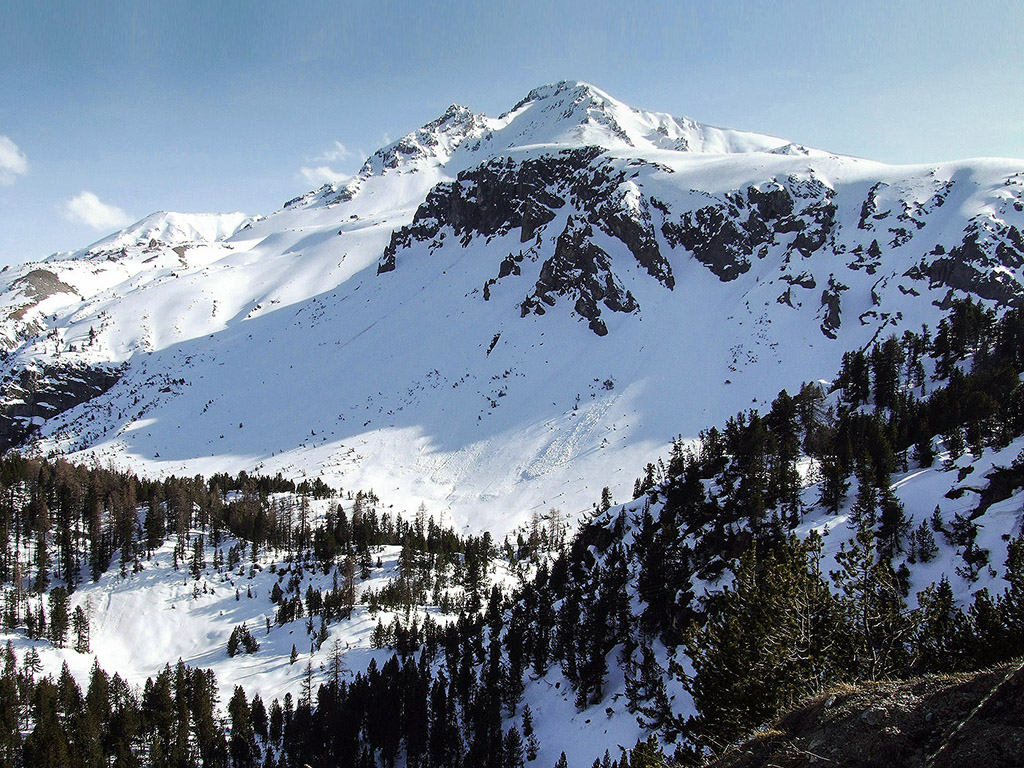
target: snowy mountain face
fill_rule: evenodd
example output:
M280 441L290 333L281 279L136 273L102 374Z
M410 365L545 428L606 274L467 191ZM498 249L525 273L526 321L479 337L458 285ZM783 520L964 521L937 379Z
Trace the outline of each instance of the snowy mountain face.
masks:
M373 154L350 182L309 192L269 216L156 214L86 249L5 271L0 304L0 343L4 348L0 437L5 446L126 465L145 473L187 475L244 469L323 477L333 487L373 488L399 510L419 507L500 535L538 510L582 511L607 487L625 499L640 467L664 454L668 443L758 404L757 397L834 373L844 352L937 321L954 297L971 295L994 307L1015 305L1024 293L1024 161L977 160L908 167L884 165L628 107L589 85L564 82L539 88L497 119L454 106L434 121Z

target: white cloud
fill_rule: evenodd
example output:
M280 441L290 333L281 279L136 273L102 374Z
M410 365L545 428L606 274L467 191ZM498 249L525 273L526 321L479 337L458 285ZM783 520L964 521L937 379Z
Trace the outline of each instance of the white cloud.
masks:
M320 162L329 163L347 159L353 156L353 152L340 142L335 140L333 147L325 151L321 155L314 159L314 162Z
M0 135L0 184L13 184L16 176L26 174L28 170L28 164L26 156L10 138L4 135Z
M81 223L98 230L109 231L123 228L132 222L132 218L119 207L102 202L93 192L83 191L65 204L63 214L66 219L73 222Z
M299 171L307 183L316 186L321 186L327 183L342 183L347 181L351 178L351 174L339 172L326 165L322 165L315 167L302 167Z
M333 145L316 157L309 159L310 165L301 167L299 173L307 184L318 187L330 183L343 184L352 178L352 173L336 170L332 166L339 162L344 163L357 155L339 141L334 141Z

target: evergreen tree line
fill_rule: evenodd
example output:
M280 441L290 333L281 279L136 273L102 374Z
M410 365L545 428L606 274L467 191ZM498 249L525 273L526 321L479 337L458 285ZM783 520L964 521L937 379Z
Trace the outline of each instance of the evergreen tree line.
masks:
M489 536L463 538L419 512L412 521L376 509L379 500L371 490L339 497L318 480L297 485L278 477L216 475L206 482L201 476L150 481L131 474L25 457L12 453L0 457L0 618L5 629L25 628L31 637L65 645L68 622L82 617L67 614L67 600L84 578L96 580L112 566L116 555L121 576L143 570L146 561L170 538L174 541L173 567L187 569L197 581L210 561L217 569L242 567L247 558L255 565L261 550L274 549L286 564L274 592L280 624L305 616L319 616L328 622L349 616L355 601L355 578L369 578L374 553L386 544L402 546L402 590L372 597L376 607L415 606L426 602L429 589L436 598L454 584L467 586L469 606L479 606L485 563L492 549ZM304 570L334 572L334 590L299 595ZM325 518L316 520L311 512L310 498L332 498ZM221 546L229 535L243 540L223 553Z
M172 669L169 665L140 689L130 685L116 673L111 676L94 664L84 693L65 664L57 679L40 675L39 655L30 649L20 664L10 643L4 651L0 682L0 765L4 768L37 767L44 768L125 768L133 766L257 765L237 758L245 754L232 727L239 718L230 708L232 724L225 723L218 709L216 682L212 672L187 668L181 661ZM257 696L246 708L250 723L262 711L265 726L269 718Z

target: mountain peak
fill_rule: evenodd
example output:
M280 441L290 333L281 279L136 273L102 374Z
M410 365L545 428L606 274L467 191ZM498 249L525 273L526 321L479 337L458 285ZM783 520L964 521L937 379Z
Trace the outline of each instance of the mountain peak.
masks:
M467 137L481 133L487 127L485 118L460 105L451 104L438 118L407 134L397 141L376 151L365 163L360 175L368 171L379 172L389 169L397 169L419 160L432 158L443 161Z
M87 248L87 252L107 251L137 245L143 245L155 240L166 245L175 245L185 243L207 243L221 241L231 236L250 219L242 212L222 213L187 213L159 211L147 216L117 232L98 241Z
M440 116L373 153L354 178L343 184L330 184L285 203L285 207L322 203L328 205L349 201L356 197L368 179L394 173L419 173L421 182L431 182L423 189L414 184L418 195L438 181L455 178L460 172L495 157L524 149L598 147L612 151L668 151L707 154L725 154L755 152L786 152L791 143L784 139L706 125L687 118L634 108L618 100L593 85L577 80L563 80L534 88L512 108L493 119L456 103L449 106Z
M548 135L536 143L578 144L585 143L612 149L628 148L666 150L714 154L760 151L773 152L790 143L783 139L702 124L689 118L631 107L591 84L573 80L563 80L536 88L500 118L511 125L525 119L538 126L537 136Z
M612 99L608 95L587 82L572 80L563 80L543 85L533 89L529 93L507 112L501 116L505 117L516 112L528 104L545 101L562 95L567 94L574 98L583 99L590 98L608 101Z

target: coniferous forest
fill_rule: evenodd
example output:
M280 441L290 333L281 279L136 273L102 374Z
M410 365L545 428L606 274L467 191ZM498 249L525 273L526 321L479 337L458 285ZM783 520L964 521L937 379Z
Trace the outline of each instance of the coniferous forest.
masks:
M601 768L696 765L763 726L804 698L842 684L978 669L1024 654L1024 539L1005 531L1005 553L979 543L979 522L988 508L1024 487L1024 454L980 479L974 512L911 523L892 487L892 475L945 464L956 475L958 458L1004 449L1024 434L1024 310L997 314L967 299L956 302L938 327L886 338L846 355L830 386L808 382L794 394L779 392L765 413L749 410L702 432L698 442L676 441L671 453L637 477L633 502L616 506L607 492L573 532L554 511L499 544L490 535L464 536L419 513L411 520L382 510L376 494L253 475L149 479L122 472L11 453L0 459L0 576L4 631L86 654L90 648L90 615L72 600L77 589L111 571L126 580L145 570L152 553L172 541L174 568L197 581L206 569L251 569L270 552L279 578L271 596L277 625L304 624L314 645L359 605L397 610L398 619L378 623L371 642L390 651L388 661L343 675L343 651L334 648L324 676L308 665L298 693L267 701L237 685L228 701L220 700L214 673L174 660L140 686L95 665L87 681L77 681L66 666L59 675L43 674L35 648L18 654L8 642L0 676L0 766L376 766L518 768L539 762L536 723L524 696L528 684L558 674L571 688L577 710L603 713L612 678L622 679L627 709L649 737L595 763ZM956 552L956 572L912 592L913 577L944 548ZM363 585L384 547L399 548L397 574L386 586L374 590ZM264 628L239 625L226 639L225 654L258 654ZM955 593L950 577L973 584L991 572L1003 576L1005 588ZM812 512L846 520L833 528L800 530ZM310 572L330 577L329 589L301 588ZM514 579L491 579L496 562ZM825 535L843 542L827 557ZM327 514L311 514L313 501L325 502ZM680 715L679 698L692 699L692 709ZM435 605L438 620L415 610Z

